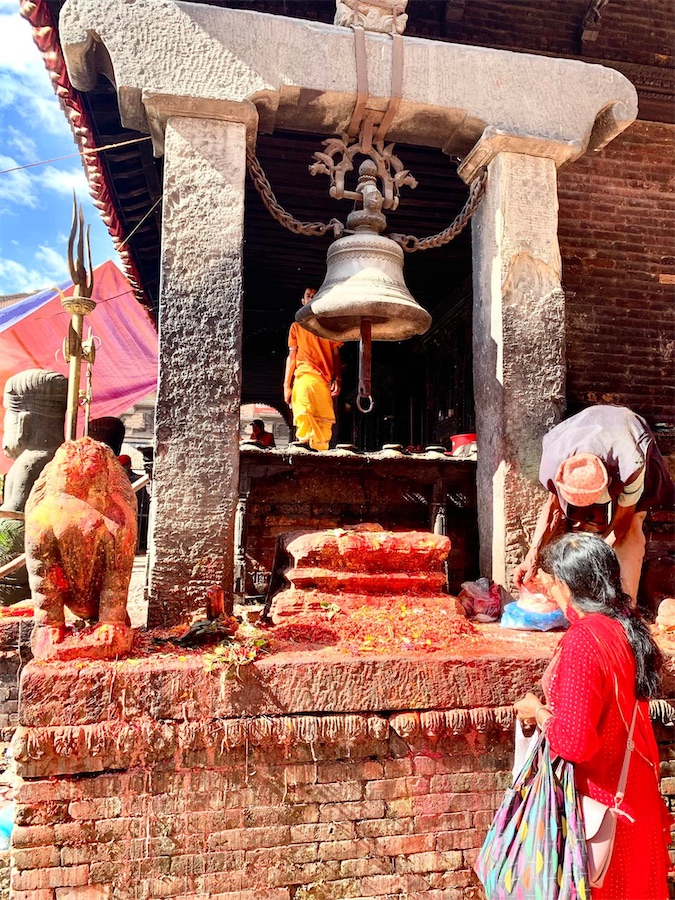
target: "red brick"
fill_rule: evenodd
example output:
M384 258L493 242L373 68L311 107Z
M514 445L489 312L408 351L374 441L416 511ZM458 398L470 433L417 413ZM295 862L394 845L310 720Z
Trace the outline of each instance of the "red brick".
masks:
M56 900L109 900L112 895L112 889L111 885L90 885L86 886L58 888L56 888Z
M122 807L122 803L120 797L101 797L99 798L91 798L71 801L68 808L71 818L79 820L86 820L93 819L98 820L103 819L114 818L120 815Z
M301 804L288 803L272 807L253 807L242 811L244 827L260 827L280 825L290 825L314 823L319 821L319 807L318 803Z
M463 857L461 852L434 852L415 853L405 857L399 855L396 859L396 871L403 873L421 873L441 872L456 869L462 867Z
M54 846L41 846L28 849L14 849L11 854L11 864L14 869L21 870L43 868L59 866L61 862L58 849Z
M436 835L436 849L441 851L474 848L480 847L484 838L484 834L473 829L459 831L443 832Z
M55 895L53 889L30 890L28 891L12 889L12 900L54 900Z
M210 900L288 900L288 891L283 888L274 888L265 890L246 890L211 894ZM196 898L201 895L195 895Z
M53 826L46 825L34 826L19 826L15 825L12 831L11 843L14 848L39 847L52 845L55 841L55 830Z
M387 857L369 857L361 859L347 859L340 862L340 875L349 878L363 878L368 876L393 874L394 870L394 863L392 859Z
M357 821L367 819L379 819L385 815L385 803L379 800L363 801L339 803L326 803L321 806L319 812L319 821L324 822L349 821Z
M421 815L416 817L415 822L415 830L418 832L438 832L467 829L473 825L478 828L477 816L488 815L484 813L458 812L460 813L452 813L432 815ZM489 817L491 822L492 816Z
M356 836L356 830L353 821L329 822L294 826L290 827L290 843L297 844L319 841L336 840L353 840Z
M381 837L374 839L375 849L375 853L379 856L395 856L403 854L406 855L434 850L435 846L435 836L432 834L406 834Z
M412 833L415 829L414 827L415 821L411 816L406 818L388 818L359 821L356 824L356 832L359 837L381 837L391 835L400 835Z
M17 804L15 810L15 823L22 826L49 825L69 821L68 803L63 801L49 801L44 803L26 804Z
M281 846L290 843L290 826L268 826L259 828L247 828L218 832L209 836L207 840L207 849L212 850L241 850Z
M340 841L336 840L327 841L319 843L317 858L321 860L335 860L358 859L371 856L374 848L373 841L366 839Z
M388 779L408 776L413 774L413 759L409 757L401 757L403 758L385 760L384 765L384 777Z
M363 792L361 785L347 781L343 782L292 786L288 788L288 798L298 802L342 803L361 800Z
M89 867L85 865L69 867L51 867L12 873L12 889L17 890L34 890L64 886L85 885L89 880Z
M419 794L425 794L429 792L429 779L423 776L418 776L371 782L365 786L365 793L366 799L377 799L392 800L409 797Z

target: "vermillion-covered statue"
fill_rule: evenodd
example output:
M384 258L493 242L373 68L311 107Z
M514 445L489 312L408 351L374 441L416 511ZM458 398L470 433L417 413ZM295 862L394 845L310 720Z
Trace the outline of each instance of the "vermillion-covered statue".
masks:
M25 537L28 571L35 611L35 627L32 640L33 653L38 658L114 657L129 652L133 638L126 610L127 597L137 539L136 499L127 476L108 447L87 437L63 443L36 483L26 506ZM71 634L65 624L64 607L94 626Z
M54 455L59 445L63 442L68 382L62 374L39 369L31 369L14 374L5 384L3 401L5 409L3 447L5 455L14 461L5 479L3 503L0 507L0 565L7 564L24 552L24 531L23 512L33 484ZM29 598L30 592L25 566L0 579L0 605L6 606Z

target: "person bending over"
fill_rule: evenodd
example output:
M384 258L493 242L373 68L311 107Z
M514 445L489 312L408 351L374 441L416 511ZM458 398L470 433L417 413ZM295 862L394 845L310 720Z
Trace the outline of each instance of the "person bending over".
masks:
M635 604L645 550L644 521L649 507L673 501L673 485L664 460L656 446L654 436L643 418L625 407L607 405L590 407L557 425L543 439L540 482L550 492L538 518L531 547L524 560L514 571L514 582L519 589L537 570L540 551L556 537L567 531L577 531L597 534L613 547L619 560L624 589Z

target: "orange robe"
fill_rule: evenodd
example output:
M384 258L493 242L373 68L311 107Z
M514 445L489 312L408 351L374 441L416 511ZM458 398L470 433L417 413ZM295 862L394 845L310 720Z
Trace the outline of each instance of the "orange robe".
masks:
M330 387L336 376L334 356L336 346L341 345L315 335L301 327L297 323L293 323L290 329L288 341L289 349L296 349L297 353L293 379L291 405L297 440L307 443L314 449L319 451L328 449L335 417Z

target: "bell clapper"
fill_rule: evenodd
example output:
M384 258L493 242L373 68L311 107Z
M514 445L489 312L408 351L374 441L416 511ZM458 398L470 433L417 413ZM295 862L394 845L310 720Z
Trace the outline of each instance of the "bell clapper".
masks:
M373 410L374 406L371 390L372 324L368 318L362 318L360 324L359 361L359 379L357 399L357 406L360 411L365 414L369 413Z

